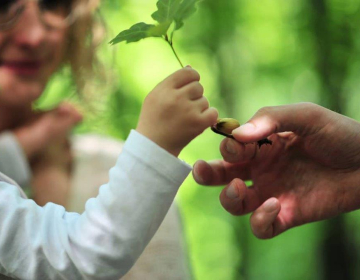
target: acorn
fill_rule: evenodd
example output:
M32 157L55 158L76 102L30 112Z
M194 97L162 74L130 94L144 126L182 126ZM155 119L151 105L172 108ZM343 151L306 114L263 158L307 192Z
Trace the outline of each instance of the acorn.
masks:
M233 134L232 136L232 131L237 128L240 127L240 123L235 119L229 118L220 118L216 121L218 122L212 126L211 125L211 130L216 133L227 137L230 138L234 139ZM268 144L272 145L272 141L266 138L265 139L259 140L257 143L260 149L261 145Z
M211 127L212 131L213 131L218 134L231 138L233 138L232 133L232 131L240 126L240 124L236 119L228 118L219 118L217 121L217 123Z

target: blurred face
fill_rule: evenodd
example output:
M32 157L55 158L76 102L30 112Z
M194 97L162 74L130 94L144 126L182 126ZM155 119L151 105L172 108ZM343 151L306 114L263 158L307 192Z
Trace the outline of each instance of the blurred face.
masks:
M0 26L0 106L24 106L30 104L41 95L50 77L58 68L62 62L67 48L67 39L69 28L65 26L52 26L48 24L52 19L56 20L56 17L52 17L56 13L47 13L47 11L55 11L59 14L63 13L66 14L66 6L59 6L59 3L69 3L69 1L63 0L56 1L50 0L31 1L25 0L0 0L0 20L3 19L3 24L7 19L10 24Z

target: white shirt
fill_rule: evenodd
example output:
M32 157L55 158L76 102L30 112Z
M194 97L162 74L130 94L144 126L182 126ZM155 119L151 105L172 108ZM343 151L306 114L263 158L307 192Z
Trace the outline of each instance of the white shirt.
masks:
M8 176L23 188L30 186L31 174L31 169L23 149L18 141L17 137L10 131L0 133L0 172Z
M0 273L11 277L23 279L69 279L73 280L82 279L118 279L130 269L160 225L176 194L179 187L190 172L191 167L168 153L146 138L133 130L127 140L115 166L110 170L108 183L100 187L99 195L87 201L84 214L66 212L62 206L49 203L42 207L38 206L34 201L22 197L20 188L8 183L5 178L0 180Z

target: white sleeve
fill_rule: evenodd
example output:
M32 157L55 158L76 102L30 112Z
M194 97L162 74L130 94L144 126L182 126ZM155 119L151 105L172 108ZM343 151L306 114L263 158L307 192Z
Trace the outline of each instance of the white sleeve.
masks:
M31 174L31 170L27 159L21 146L16 137L13 133L9 132L4 132L0 134L0 172L10 177L22 187L28 187L30 184Z
M133 130L127 140L115 166L110 170L108 183L102 186L97 197L87 201L84 214L69 213L61 206L49 203L43 207L36 205L34 201L21 198L18 188L5 182L0 182L0 273L12 277L29 280L54 279L112 279L117 280L130 269L158 228L169 208L180 186L190 172L191 167L168 153L146 138Z

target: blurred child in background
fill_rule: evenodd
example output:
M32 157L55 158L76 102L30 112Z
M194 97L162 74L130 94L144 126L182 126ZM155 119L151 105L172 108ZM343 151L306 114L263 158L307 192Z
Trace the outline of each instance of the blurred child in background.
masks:
M182 149L205 129L217 121L217 111L211 107L203 94L199 73L189 67L179 70L160 83L145 99L137 128L131 132L118 159L116 166L111 169L109 182L101 187L98 197L88 200L84 214L66 212L63 207L48 201L65 205L68 198L72 159L67 134L81 120L81 116L70 104L64 104L49 112L33 113L32 104L42 93L50 77L64 64L70 64L74 79L80 90L91 74L94 60L95 43L90 40L93 29L93 14L98 1L85 0L49 1L7 0L0 3L0 132L0 150L7 162L0 163L4 171L24 186L29 183L34 187L34 196L39 205L25 197L21 190L7 177L1 175L0 190L0 221L2 230L0 234L0 273L9 277L25 279L117 279L128 271L156 231L170 206L179 187L190 171L190 167L177 158Z

